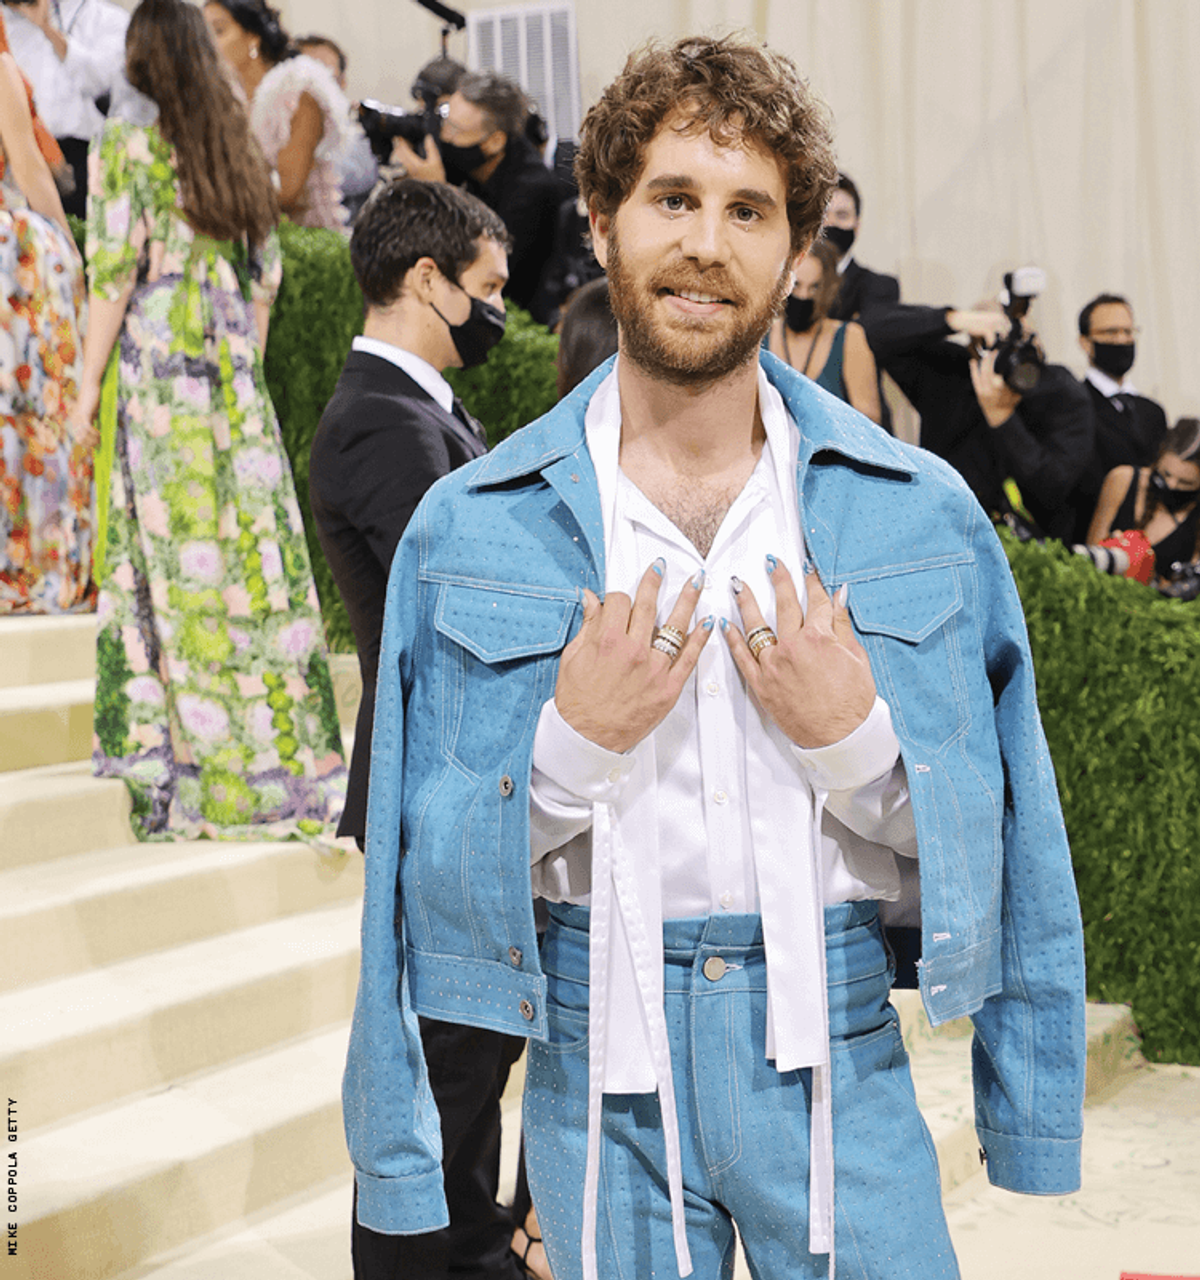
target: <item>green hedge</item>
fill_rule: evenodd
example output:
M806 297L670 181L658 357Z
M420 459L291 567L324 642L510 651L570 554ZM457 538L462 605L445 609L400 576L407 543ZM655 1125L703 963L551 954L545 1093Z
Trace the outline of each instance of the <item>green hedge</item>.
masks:
M1038 694L1069 833L1084 922L1089 994L1101 1000L1131 1004L1150 1060L1200 1064L1200 603L1168 600L1135 582L1107 577L1059 545L1005 542L1026 613L1038 682Z

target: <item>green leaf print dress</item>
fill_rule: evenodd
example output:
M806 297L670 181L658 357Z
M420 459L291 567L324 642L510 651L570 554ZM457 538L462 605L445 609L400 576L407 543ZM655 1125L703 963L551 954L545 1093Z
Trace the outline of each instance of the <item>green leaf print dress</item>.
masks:
M110 120L89 158L88 282L98 296L115 299L136 280L117 344L115 441L104 561L99 566L99 625L94 772L124 778L134 794L134 823L140 838L331 836L344 801L346 773L318 605L292 477L262 373L252 302L273 300L283 270L275 235L256 252L197 234L182 217L171 148L156 129Z

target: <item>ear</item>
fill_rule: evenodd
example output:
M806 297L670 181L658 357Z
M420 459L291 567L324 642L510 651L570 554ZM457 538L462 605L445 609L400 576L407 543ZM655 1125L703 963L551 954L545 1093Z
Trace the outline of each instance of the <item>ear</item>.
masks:
M1078 340L1080 346L1090 363L1094 354L1094 347L1092 341L1087 337L1083 335L1079 335Z
M418 259L406 274L403 289L421 301L429 301L432 297L435 284L442 274L432 258L426 256Z
M484 154L490 158L494 157L504 151L507 145L507 134L500 130L495 130L480 142L480 147Z
M611 229L612 221L611 216L600 212L598 205L594 202L589 208L588 214L591 239L594 254L600 266L607 269L608 263L607 240Z

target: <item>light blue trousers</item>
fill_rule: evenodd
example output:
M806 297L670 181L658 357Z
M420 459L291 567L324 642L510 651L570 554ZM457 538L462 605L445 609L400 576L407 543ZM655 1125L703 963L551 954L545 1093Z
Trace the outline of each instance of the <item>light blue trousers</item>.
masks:
M688 1236L696 1280L726 1280L733 1275L735 1221L754 1280L813 1280L828 1276L828 1257L808 1251L808 1211L811 1072L780 1073L765 1059L766 975L759 916L726 915L664 923L666 1017L679 1114ZM892 973L874 903L851 903L825 909L832 1056L836 1280L959 1280L942 1208L936 1152L917 1107L895 1011L888 1002ZM530 1041L524 1101L524 1130L529 1181L555 1280L575 1280L582 1275L580 1248L586 1144L588 976L588 910L554 905L541 959L548 981L549 1040ZM646 1280L677 1276L658 1095L604 1096L597 1246L599 1275L605 1280ZM725 971L715 982L703 972L710 956L725 960Z

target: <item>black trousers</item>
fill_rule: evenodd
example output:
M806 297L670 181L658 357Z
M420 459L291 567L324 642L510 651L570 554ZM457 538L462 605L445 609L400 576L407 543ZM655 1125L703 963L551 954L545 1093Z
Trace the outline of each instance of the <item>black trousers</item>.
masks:
M74 173L76 186L72 194L61 198L65 212L86 219L87 169L88 141L83 139L64 137L57 139L66 161Z
M450 1227L431 1233L403 1236L381 1234L357 1223L357 1192L352 1225L352 1254L355 1280L521 1280L510 1246L514 1218L497 1200L500 1147L500 1100L511 1069L525 1047L525 1039L421 1017L420 1028L433 1094L439 1110L443 1144L443 1172L450 1219Z

